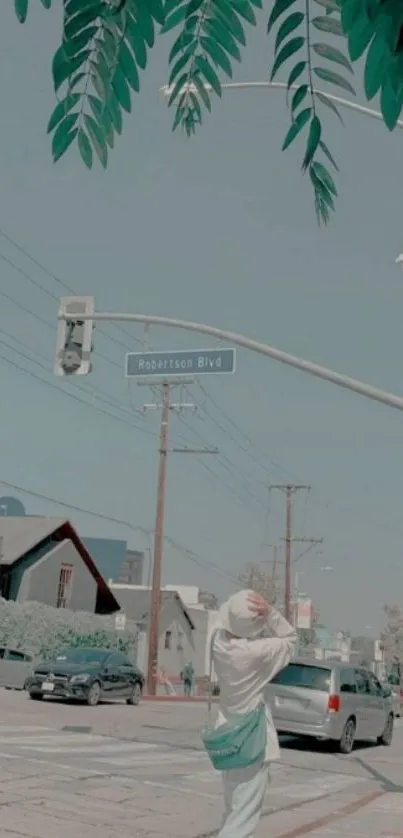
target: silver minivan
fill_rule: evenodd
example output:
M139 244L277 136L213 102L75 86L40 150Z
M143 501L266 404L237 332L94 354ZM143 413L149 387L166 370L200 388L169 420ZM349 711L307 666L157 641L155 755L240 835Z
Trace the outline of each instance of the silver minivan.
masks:
M322 661L298 659L292 662L275 677L268 687L268 694L273 716L273 720L278 733L312 737L319 740L332 740L338 743L339 749L344 755L352 752L356 740L376 739L379 744L390 745L392 741L394 720L393 703L389 687L383 687L374 674L364 668L333 660Z

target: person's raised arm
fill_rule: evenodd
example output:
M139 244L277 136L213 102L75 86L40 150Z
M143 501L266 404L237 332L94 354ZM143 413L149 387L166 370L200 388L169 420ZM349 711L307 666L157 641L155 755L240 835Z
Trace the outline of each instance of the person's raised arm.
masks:
M296 637L296 631L281 614L262 597L258 594L251 593L248 598L250 609L260 620L264 620L265 625L270 632L274 636L260 639L256 642L262 670L262 676L267 684L290 662Z

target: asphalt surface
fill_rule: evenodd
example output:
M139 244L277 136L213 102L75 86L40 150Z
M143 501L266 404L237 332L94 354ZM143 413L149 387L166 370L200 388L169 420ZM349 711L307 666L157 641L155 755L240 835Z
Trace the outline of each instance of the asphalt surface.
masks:
M203 723L205 710L202 705L187 703L145 702L137 708L119 704L106 704L91 708L52 701L32 702L26 694L0 690L0 838L113 838L134 838L200 838L216 834L222 811L220 778L212 769L200 745L199 731ZM350 757L336 754L327 746L292 740L283 741L282 762L274 767L258 838L296 838L301 835L336 836L346 829L350 836L403 836L403 784L401 768L403 757L403 725L397 721L393 745L386 749L369 744L358 747Z

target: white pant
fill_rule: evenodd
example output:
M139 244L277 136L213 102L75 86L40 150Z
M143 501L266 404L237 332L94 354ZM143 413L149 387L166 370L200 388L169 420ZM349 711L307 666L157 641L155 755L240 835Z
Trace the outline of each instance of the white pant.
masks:
M269 764L260 762L247 768L229 770L222 773L225 810L223 821L219 834L219 838L253 838L259 822L263 806L264 798L269 780Z

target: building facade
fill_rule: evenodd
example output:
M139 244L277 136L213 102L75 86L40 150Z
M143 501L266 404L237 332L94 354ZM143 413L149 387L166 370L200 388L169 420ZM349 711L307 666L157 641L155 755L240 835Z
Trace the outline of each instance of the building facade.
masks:
M70 523L62 518L20 517L0 516L0 597L18 602L36 601L57 608L67 608L74 611L85 611L90 613L109 614L119 611L119 604L102 576L89 552Z

